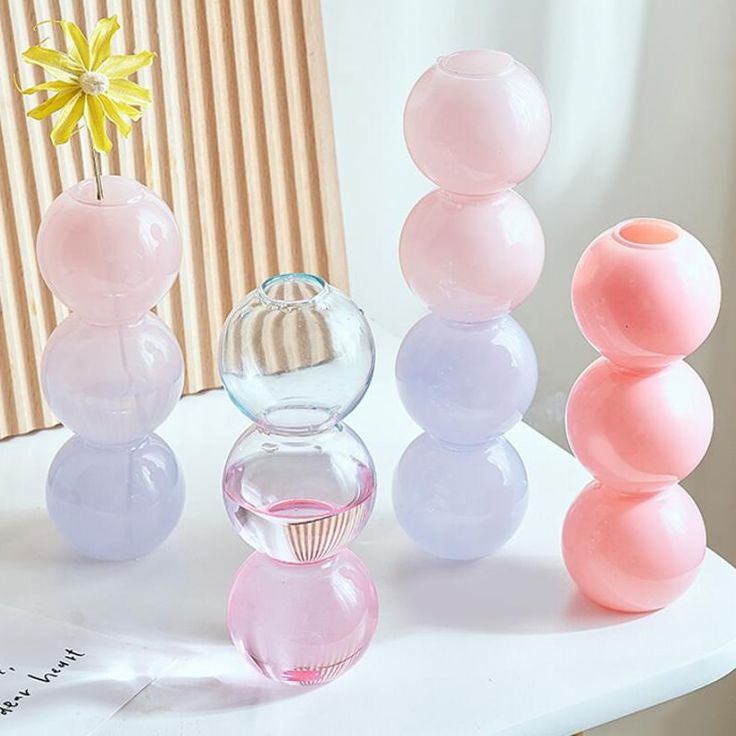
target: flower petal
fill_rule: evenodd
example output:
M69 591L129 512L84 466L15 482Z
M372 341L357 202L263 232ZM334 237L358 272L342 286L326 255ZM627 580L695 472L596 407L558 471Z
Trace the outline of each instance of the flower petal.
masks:
M100 66L97 71L105 75L110 79L117 79L124 78L144 67L149 66L152 62L156 55L154 52L146 51L131 55L113 55L107 58Z
M33 64L37 64L55 76L65 81L72 81L84 71L81 65L67 54L37 45L31 47L23 52L22 56L25 61Z
M114 101L111 100L116 107L119 112L129 117L131 120L136 121L140 119L142 115L142 111L136 107L127 104L119 101L118 100Z
M67 49L70 56L76 60L86 69L90 69L90 51L88 42L81 30L75 23L63 20L59 22L64 31L67 42Z
M90 54L87 39L77 25L71 21L49 19L38 23L35 28L47 24L56 24L62 27L67 43L67 52L70 57L81 65L85 69L89 69Z
M152 101L152 97L150 91L131 81L123 79L111 79L109 88L106 94L115 102L121 102L133 105L142 106L149 105Z
M54 144L58 146L67 142L75 131L76 126L84 111L85 103L85 96L80 92L73 96L62 110L51 132L51 139Z
M79 89L75 86L69 86L69 89L58 92L39 105L27 112L27 116L39 120L43 119L62 108L79 93Z
M120 27L117 16L113 16L99 20L93 32L91 40L91 69L96 71L100 64L110 56L111 48L111 40Z
M94 149L101 152L108 153L112 149L112 144L105 131L105 118L103 108L101 103L97 97L92 95L86 95L86 103L84 112L87 125L91 136Z
M21 93L25 95L30 95L42 91L71 89L73 88L78 89L78 85L73 82L69 82L61 80L52 80L54 81L49 81L30 87L23 89L18 88Z
M115 103L114 103L105 95L99 95L98 98L101 104L106 117L113 122L123 137L127 137L131 131L132 127L130 123L122 117Z

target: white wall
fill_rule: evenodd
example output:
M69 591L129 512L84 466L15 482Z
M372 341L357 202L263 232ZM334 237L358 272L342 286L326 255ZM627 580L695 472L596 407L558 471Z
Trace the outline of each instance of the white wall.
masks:
M322 0L352 293L367 312L400 335L424 312L401 278L397 248L401 226L411 207L431 186L411 164L402 139L402 106L415 79L438 55L466 48L487 47L505 49L536 72L548 92L554 120L550 149L539 170L519 189L537 210L548 240L544 275L531 298L515 313L531 335L539 354L541 382L528 421L564 446L562 414L568 388L594 355L577 330L568 304L571 273L583 248L596 234L626 217L649 215L673 219L701 239L712 250L724 283L724 302L717 330L691 360L711 389L717 414L716 434L708 457L686 483L705 513L710 545L736 563L736 454L731 447L736 428L734 328L736 324L736 248L730 236L736 225L736 2L729 0L426 0ZM620 734L733 736L736 719L735 677L702 692L601 729L600 734Z

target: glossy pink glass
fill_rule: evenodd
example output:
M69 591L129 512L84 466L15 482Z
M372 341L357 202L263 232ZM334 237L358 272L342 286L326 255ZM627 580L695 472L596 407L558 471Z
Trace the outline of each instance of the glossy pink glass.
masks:
M378 618L378 602L375 588L368 571L360 559L349 550L343 549L334 556L319 562L298 565L276 561L261 553L253 553L239 569L230 593L228 612L228 623L231 637L237 649L252 662L266 676L279 682L295 685L317 685L330 681L354 665L364 653L374 633Z
M574 384L567 406L567 432L573 452L598 480L586 488L570 509L563 527L563 552L569 572L584 593L602 605L622 611L639 612L662 608L683 593L692 582L705 553L705 527L694 500L676 483L692 471L705 454L713 431L713 409L708 392L698 374L681 359L704 340L716 320L720 299L720 284L714 263L701 244L674 223L642 217L622 223L597 238L583 254L574 275L572 289L575 313L585 337L606 356L593 363Z
M171 211L160 198L137 181L117 176L104 176L104 200L97 200L94 179L88 179L63 192L52 204L44 215L37 239L38 263L44 279L55 295L79 316L91 323L102 325L135 321L158 302L175 282L181 259L180 235Z
M486 321L515 309L531 292L540 276L544 260L544 236L536 215L524 198L511 190L487 197L471 197L435 190L420 200L408 216L401 235L400 250L401 265L406 281L419 298L440 318L462 322Z
M693 500L678 484L660 493L641 495L620 493L595 482L585 488L569 510L564 526L562 543L565 563L572 577L587 596L605 607L628 612L644 612L662 608L683 593L693 581L705 554L706 534L702 516Z
M404 114L404 133L409 151L417 167L438 186L451 192L474 195L486 195L513 187L529 176L543 157L550 137L550 115L543 89L534 75L507 53L491 50L475 50L455 53L442 57L420 77L409 95Z
M581 257L573 276L572 299L574 312L582 333L598 351L618 364L636 368L660 367L686 356L696 350L709 334L716 320L720 306L721 288L717 269L710 254L697 239L674 223L652 218L639 218L624 222L606 231L595 239Z
M572 450L583 465L601 482L617 489L632 492L647 492L665 489L686 477L701 461L709 445L713 430L713 409L707 389L698 374L681 360L657 372L637 373L619 367L601 357L584 371L571 390L567 410L567 433Z

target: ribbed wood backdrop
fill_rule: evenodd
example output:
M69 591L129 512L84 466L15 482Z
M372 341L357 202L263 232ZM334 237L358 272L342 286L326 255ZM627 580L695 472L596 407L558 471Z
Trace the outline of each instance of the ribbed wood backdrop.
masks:
M172 206L183 234L184 250L180 280L155 310L174 330L185 354L187 394L219 385L215 357L218 332L231 306L266 276L285 271L313 271L346 290L347 276L319 0L0 0L0 397L0 438L56 423L42 400L38 377L40 357L49 334L67 312L44 285L36 265L35 236L43 211L58 193L93 172L85 131L57 150L49 140L51 122L26 119L24 112L42 98L22 98L13 86L12 74L15 69L23 86L42 82L44 74L21 61L19 53L45 36L55 48L65 48L61 30L54 24L33 27L45 19L74 19L88 34L99 18L117 14L122 27L115 39L113 54L152 49L159 55L153 66L138 73L137 81L153 90L154 101L127 141L118 136L104 170L136 178L160 194Z

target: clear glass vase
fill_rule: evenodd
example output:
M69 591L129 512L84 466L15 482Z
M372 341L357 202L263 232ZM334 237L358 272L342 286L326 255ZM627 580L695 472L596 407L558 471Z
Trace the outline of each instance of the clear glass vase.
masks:
M288 684L315 685L329 681L356 663L371 639L377 620L377 597L367 569L345 546L362 531L373 509L377 478L370 454L358 435L342 421L363 397L373 374L375 351L371 330L363 314L350 299L316 275L296 273L271 277L235 307L225 322L220 341L219 364L223 383L234 404L254 422L237 440L225 463L222 486L226 510L237 533L257 550L240 569L231 591L228 621L234 645L268 677Z

